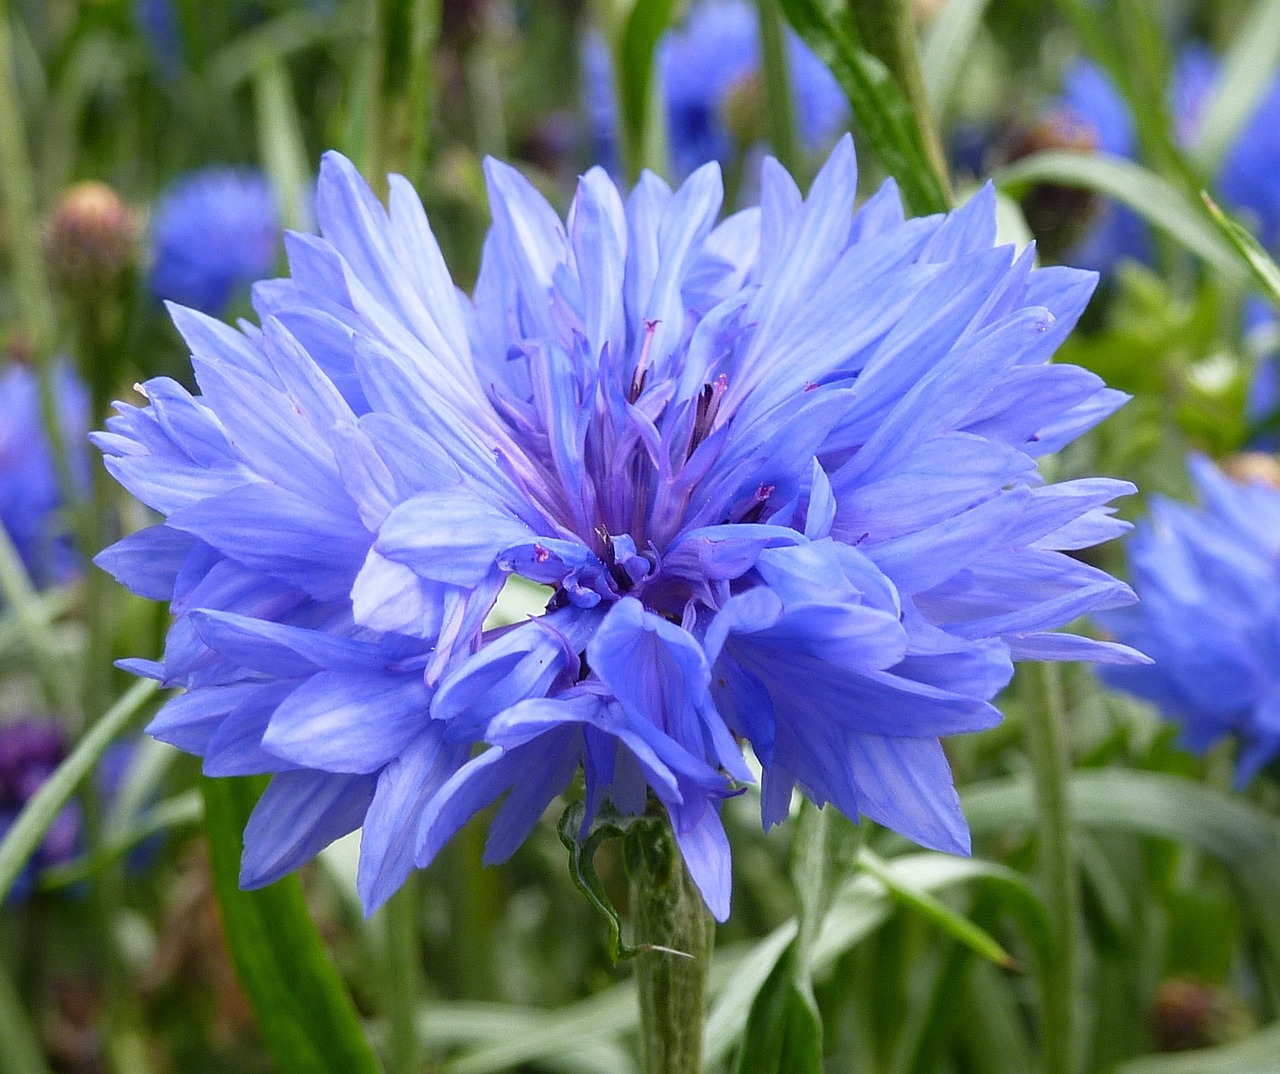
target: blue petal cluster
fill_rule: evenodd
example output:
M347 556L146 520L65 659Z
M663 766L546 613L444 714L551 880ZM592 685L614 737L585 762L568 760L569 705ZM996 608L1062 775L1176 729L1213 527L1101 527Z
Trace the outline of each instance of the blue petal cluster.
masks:
M692 7L683 25L666 33L659 44L657 60L665 102L669 148L675 170L682 178L710 160L728 164L734 157L736 143L727 118L735 95L743 95L742 108L755 115L760 106L761 47L757 9L745 0L703 0ZM798 127L802 142L811 152L826 147L848 123L848 100L830 72L790 30L786 35L789 73L795 97ZM597 160L611 170L617 170L617 108L608 48L598 36L588 40L584 55L584 82Z
M1181 729L1181 742L1198 754L1228 735L1239 739L1236 781L1243 788L1280 749L1280 490L1259 481L1241 484L1228 479L1206 458L1194 455L1188 462L1203 505L1196 507L1159 497L1152 505L1151 516L1127 543L1133 584L1143 603L1108 615L1106 620L1117 636L1155 658L1150 666L1105 669L1108 683L1152 702Z
M0 373L0 521L33 581L40 586L68 578L76 570L77 560L62 511L63 501L53 452L43 421L38 378L30 367L14 364ZM62 440L74 478L87 485L86 437L89 431L89 400L85 387L66 364L58 363L54 368L54 389L62 426Z
M157 378L95 438L113 475L166 520L107 549L97 562L138 593L170 601L175 617L162 661L129 666L187 691L164 706L150 732L203 758L207 774L274 773L246 831L242 882L264 885L363 824L359 885L366 907L376 907L478 810L501 798L485 860L504 860L581 771L588 822L605 801L626 814L662 805L695 881L719 919L729 912L729 849L718 806L752 778L739 744L749 742L763 768L763 822L785 818L794 788L855 818L864 814L928 846L963 853L970 843L939 736L990 727L1015 658L1131 660L1132 651L1053 630L1087 612L1131 601L1128 587L1070 554L1125 530L1105 505L1132 486L1103 478L1044 484L1035 465L1125 401L1086 370L1047 361L1087 304L1096 277L1069 268L1034 269L1033 252L995 246L995 197L989 187L953 215L907 220L892 182L857 211L854 148L846 136L805 196L776 161L764 162L761 205L721 220L720 169L707 164L676 191L647 173L626 200L600 168L583 176L566 221L510 166L486 162L493 221L473 297L455 289L416 194L394 175L386 210L341 155L324 158L316 204L322 237L288 236L291 276L254 290L262 327L238 330L176 307L202 395ZM485 625L511 575L548 587L545 614L506 627Z
M157 205L151 227L151 262L148 285L152 295L214 315L222 315L235 294L274 273L281 247L282 227L276 201L268 180L261 173L216 166L184 176L173 185Z

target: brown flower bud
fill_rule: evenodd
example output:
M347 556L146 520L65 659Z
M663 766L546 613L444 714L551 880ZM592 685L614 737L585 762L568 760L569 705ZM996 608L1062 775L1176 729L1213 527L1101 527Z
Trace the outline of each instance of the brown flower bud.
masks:
M1188 978L1171 978L1161 983L1151 1009L1150 1020L1156 1050L1163 1052L1174 1052L1214 1046L1237 1039L1249 1031L1247 1013L1239 1000L1224 988Z
M1099 204L1097 197L1088 191L1051 183L1038 183L1031 187L1020 201L1028 224L1047 254L1055 257L1081 237L1096 214ZM1097 133L1093 126L1080 120L1068 110L1059 110L1032 127L1016 132L1007 148L1007 159L1014 161L1041 151L1056 150L1089 153L1097 151Z
M48 220L45 237L45 253L51 274L55 282L67 289L104 285L117 278L134 258L138 230L134 214L114 190L102 182L86 181L75 184L62 195Z

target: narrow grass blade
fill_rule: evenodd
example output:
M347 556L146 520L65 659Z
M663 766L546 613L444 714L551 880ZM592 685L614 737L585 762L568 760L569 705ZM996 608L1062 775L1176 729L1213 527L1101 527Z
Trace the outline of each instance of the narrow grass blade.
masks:
M252 1004L265 1041L281 1074L375 1074L381 1069L360 1029L355 1009L309 915L297 876L289 876L258 891L241 891L238 885L243 830L258 796L257 782L246 778L201 779L215 887L228 944L240 980Z
M111 742L126 730L159 688L153 680L141 680L133 685L94 725L26 805L0 844L0 903L4 900L17 877L62 809L71 798L80 783L94 767Z

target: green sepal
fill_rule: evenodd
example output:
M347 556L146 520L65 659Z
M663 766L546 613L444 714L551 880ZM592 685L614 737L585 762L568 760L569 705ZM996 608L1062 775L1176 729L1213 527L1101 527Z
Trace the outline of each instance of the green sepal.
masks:
M569 869L576 886L606 921L610 933L609 950L612 960L617 963L631 959L646 948L629 945L624 939L621 918L594 867L594 855L601 843L608 839L624 837L639 825L651 825L653 820L645 816L624 816L606 806L593 821L585 839L580 839L585 813L585 804L579 800L570 804L563 813L558 825L559 836L569 854Z

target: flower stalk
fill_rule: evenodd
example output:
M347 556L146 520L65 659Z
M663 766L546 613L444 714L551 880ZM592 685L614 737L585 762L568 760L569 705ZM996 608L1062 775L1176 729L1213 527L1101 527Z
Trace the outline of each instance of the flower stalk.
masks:
M388 1061L388 1074L414 1074L422 1068L422 1049L416 1022L421 985L420 941L418 925L419 887L412 876L409 881L387 901L381 912L383 937L387 1011L389 1024Z
M776 158L791 172L797 171L800 160L793 92L788 62L782 16L776 0L757 0L760 29L763 77L765 88L765 108L769 139Z
M1068 782L1071 766L1060 667L1050 662L1042 665L1044 703L1030 706L1026 723L1027 745L1031 760L1038 821L1040 875L1055 939L1052 964L1041 967L1041 1006L1043 1033L1044 1068L1047 1074L1071 1074L1075 1068L1076 1000L1079 967L1076 942L1078 911L1077 859L1072 842L1072 823Z
M848 10L863 48L886 66L915 116L926 156L943 191L950 199L951 191L947 161L941 138L929 104L915 27L912 18L910 0L848 0Z
M638 825L628 835L624 846L630 883L635 945L640 949L636 962L641 1022L640 1041L643 1074L698 1074L702 1069L703 1034L708 1000L708 977L714 938L714 920L691 878L667 824Z

